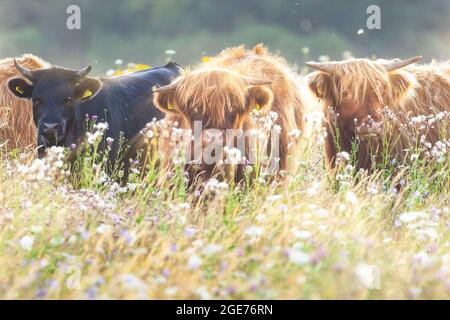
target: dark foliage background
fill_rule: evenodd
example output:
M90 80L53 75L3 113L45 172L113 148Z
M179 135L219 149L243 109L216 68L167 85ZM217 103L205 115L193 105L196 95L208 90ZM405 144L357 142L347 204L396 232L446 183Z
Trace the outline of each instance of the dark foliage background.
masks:
M255 0L130 0L0 0L0 57L11 56L29 52L36 54L53 63L73 67L91 63L95 66L97 72L104 72L118 57L126 62L132 61L155 65L162 64L167 58L166 49L176 50L175 59L183 64L194 63L205 55L213 55L225 47L240 44L253 45L263 41L273 50L278 50L292 62L302 64L305 59L314 59L321 55L326 55L333 59L340 59L345 51L351 52L355 56L404 57L423 53L427 59L435 58L448 59L450 34L450 1L444 0ZM66 9L69 4L78 4L81 8L82 30L68 30L66 26ZM371 3L381 6L382 30L366 30L367 8ZM358 29L364 29L364 34L358 34Z

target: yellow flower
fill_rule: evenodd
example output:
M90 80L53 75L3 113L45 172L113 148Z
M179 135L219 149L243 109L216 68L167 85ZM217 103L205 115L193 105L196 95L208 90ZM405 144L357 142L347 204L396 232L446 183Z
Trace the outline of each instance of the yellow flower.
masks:
M201 58L201 62L209 62L211 58L210 56L204 56Z

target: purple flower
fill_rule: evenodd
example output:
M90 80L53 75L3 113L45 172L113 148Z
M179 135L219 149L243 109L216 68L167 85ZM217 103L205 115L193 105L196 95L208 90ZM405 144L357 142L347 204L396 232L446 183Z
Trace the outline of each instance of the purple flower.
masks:
M169 269L165 268L162 270L162 275L166 278L168 278L170 274L170 273Z
M44 289L39 289L36 294L36 298L38 299L42 299L45 298L46 294L47 296L47 291Z

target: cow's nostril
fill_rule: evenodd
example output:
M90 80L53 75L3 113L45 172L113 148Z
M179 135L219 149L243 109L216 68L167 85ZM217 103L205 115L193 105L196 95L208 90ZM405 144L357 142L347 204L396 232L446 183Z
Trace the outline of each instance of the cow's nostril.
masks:
M59 124L57 123L44 123L43 126L44 127L43 130L44 134L51 135L51 134L55 134L59 128Z

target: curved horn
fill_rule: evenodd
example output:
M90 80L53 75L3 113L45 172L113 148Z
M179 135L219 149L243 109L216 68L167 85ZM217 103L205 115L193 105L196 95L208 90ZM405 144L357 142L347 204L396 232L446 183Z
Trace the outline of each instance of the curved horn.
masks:
M20 65L14 57L14 64L16 68L23 76L32 81L33 81L33 72L30 70Z
M84 77L91 71L92 67L93 66L89 65L81 69L75 73L75 77L79 79Z
M396 61L389 62L384 64L385 67L387 71L392 71L406 66L416 62L420 60L424 56L417 56L408 59Z
M175 89L177 85L175 84L177 83L172 82L172 83L165 86L158 87L154 86L153 88L153 92L167 92Z
M247 85L269 85L273 83L273 81L271 80L265 79L261 79L244 76L240 76L249 84Z
M311 68L317 70L330 74L334 72L335 66L334 68L334 63L330 62L318 62L308 61L310 62L306 62L306 65Z

